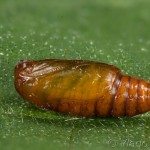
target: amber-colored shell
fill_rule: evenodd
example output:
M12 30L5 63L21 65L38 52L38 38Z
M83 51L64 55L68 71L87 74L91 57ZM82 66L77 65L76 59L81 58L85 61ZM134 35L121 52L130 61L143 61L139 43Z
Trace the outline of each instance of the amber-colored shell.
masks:
M39 107L64 113L74 114L84 116L103 116L101 117L110 116L118 117L121 116L132 116L146 112L150 111L150 84L144 80L134 78L126 75L122 75L119 69L111 65L106 64L98 62L77 60L57 60L49 59L51 60L29 61L21 61L16 65L15 70L15 85L16 89L23 98L27 100L31 103Z

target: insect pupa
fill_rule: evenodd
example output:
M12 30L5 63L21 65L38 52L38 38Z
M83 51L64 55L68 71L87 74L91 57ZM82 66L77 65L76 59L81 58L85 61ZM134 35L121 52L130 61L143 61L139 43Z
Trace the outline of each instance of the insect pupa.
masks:
M106 116L121 117L127 116L129 117L133 116L150 111L150 83L144 80L131 77L127 75L123 75L120 70L115 66L103 63L91 61L77 60L66 60L48 59L46 60L31 60L27 61L21 60L15 67L15 87L19 94L25 99L31 103L38 107L47 109L68 114L73 114L83 116L95 116L108 117Z

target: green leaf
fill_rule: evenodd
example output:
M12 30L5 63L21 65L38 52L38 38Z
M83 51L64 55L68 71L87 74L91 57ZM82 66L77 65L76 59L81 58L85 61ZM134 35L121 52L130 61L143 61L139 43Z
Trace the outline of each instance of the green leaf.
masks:
M75 116L68 115L64 115L54 112L42 110L36 108L22 99L15 90L14 85L14 78L13 74L15 64L21 59L42 59L51 58L74 59L82 59L100 61L115 65L121 69L123 73L149 80L150 80L150 8L150 0L109 0L105 1L99 0L66 0L62 1L56 0L44 0L40 1L34 0L27 0L23 1L17 0L1 0L0 3L0 150L24 150L29 149L57 150L61 148L63 150L81 150L119 149L139 149L148 150L150 146L150 113L148 113L131 118L79 118Z

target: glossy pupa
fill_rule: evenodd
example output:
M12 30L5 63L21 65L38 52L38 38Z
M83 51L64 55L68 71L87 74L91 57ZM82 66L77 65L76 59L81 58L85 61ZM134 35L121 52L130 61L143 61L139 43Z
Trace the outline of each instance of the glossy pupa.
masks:
M122 75L120 69L112 65L107 64L98 62L91 61L77 60L66 60L49 59L45 60L38 60L20 61L15 67L15 87L19 94L25 99L36 106L47 109L68 114L73 114L83 116L95 116L108 117L106 116L121 117L127 116L129 117L133 116L150 111L150 85L147 81L128 76L129 75Z

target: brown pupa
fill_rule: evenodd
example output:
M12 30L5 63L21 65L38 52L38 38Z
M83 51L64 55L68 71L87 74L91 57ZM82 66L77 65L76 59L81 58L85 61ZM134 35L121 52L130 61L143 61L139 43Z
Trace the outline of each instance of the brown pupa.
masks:
M109 116L118 117L129 116L133 116L150 111L150 85L147 81L128 76L129 75L122 75L119 69L112 65L92 61L76 60L62 60L48 59L46 60L42 60L36 61L32 60L26 61L21 60L15 67L15 87L19 94L25 99L31 103L39 107L64 113L69 114L74 114L82 116L99 116L104 117Z

